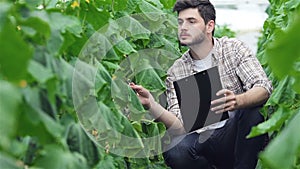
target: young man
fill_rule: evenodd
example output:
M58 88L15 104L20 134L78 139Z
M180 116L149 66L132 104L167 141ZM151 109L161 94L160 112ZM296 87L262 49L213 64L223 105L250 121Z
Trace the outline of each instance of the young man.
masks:
M173 8L178 14L178 36L181 44L189 47L189 50L178 59L174 63L168 71L168 76L166 81L168 106L167 110L158 104L153 98L149 91L139 85L131 84L131 88L137 91L138 96L141 102L151 113L158 120L164 123L168 129L182 136L175 137L173 140L177 144L164 153L166 163L172 168L181 169L186 168L190 169L194 168L243 169L254 169L256 165L258 153L262 150L265 142L266 135L248 139L246 137L249 133L252 127L262 122L263 118L258 109L264 104L271 94L272 88L271 84L257 59L245 44L236 39L230 39L226 37L218 38L213 38L215 23L215 10L213 5L207 0L178 0ZM230 118L226 121L221 122L216 125L206 127L202 132L185 135L182 118L173 83L175 81L214 66L218 66L222 83L224 88L217 93L221 98L211 102L212 106L211 110L217 113L230 112ZM210 138L205 138L208 134Z

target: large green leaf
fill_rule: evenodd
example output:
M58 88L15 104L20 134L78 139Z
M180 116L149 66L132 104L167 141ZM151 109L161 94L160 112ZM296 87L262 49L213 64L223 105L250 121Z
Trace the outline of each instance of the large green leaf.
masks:
M140 10L146 15L148 19L155 21L159 20L160 16L162 13L162 11L153 5L146 1L142 1L139 5Z
M80 18L88 24L91 24L94 29L95 30L97 31L98 30L106 24L107 24L109 18L111 18L110 12L107 9L110 5L109 1L105 0L101 1L94 1L94 3L86 4L88 3L82 3L81 10L79 10L80 14Z
M253 127L250 133L247 137L249 138L257 136L268 132L279 131L285 122L292 114L292 110L289 109L282 106L272 114L271 118L266 121L262 123L257 126Z
M0 70L1 74L9 80L14 81L18 81L25 78L28 61L32 56L32 49L30 45L23 40L21 34L16 29L13 24L9 23L11 22L6 21L4 26L0 32L0 47L1 51L0 60Z
M95 60L99 61L98 62L102 61L102 59L111 60L119 60L119 55L118 57L113 48L113 47L117 42L114 45L113 42L110 42L109 35L105 35L105 33L100 30L99 32L95 32L89 39L83 47L78 57L79 58L87 63L91 63Z
M36 17L49 24L49 25L51 29L51 34L47 42L47 46L48 52L52 55L58 55L63 44L64 40L62 34L66 32L67 31L73 34L74 36L81 37L80 33L82 32L82 27L77 17L64 15L60 13L56 12L48 13L44 11L35 11L31 13L31 17Z
M62 139L63 135L63 130L64 130L60 123L48 115L42 108L43 101L42 103L40 92L38 88L31 88L27 87L29 88L24 89L23 93L25 97L25 102L22 110L21 117L22 121L19 122L18 130L18 134L23 136L30 135L37 137L41 142L45 143L50 142L54 140L58 140L59 141Z
M19 106L21 102L21 94L19 90L9 82L0 80L0 85L0 115L0 131L1 135L0 140L0 145L1 149L8 150L10 147L10 143L11 145L10 139L14 138L15 134L16 136L17 129L19 110Z
M286 32L282 32L279 34L277 39L271 44L269 46L266 51L266 53L268 56L268 60L271 67L273 71L278 77L282 78L293 71L295 61L300 57L300 50L299 46L296 42L300 40L300 34L298 30L299 30L300 24L300 19L295 18L295 20ZM299 10L298 14L299 16L300 14L300 10Z
M68 144L71 151L73 152L77 152L83 155L86 159L90 167L94 166L97 162L98 164L99 157L99 153L97 148L93 141L89 138L83 129L82 129L80 124L77 124L73 123L68 126L67 141Z
M273 105L284 104L289 105L294 103L290 101L292 101L295 100L296 94L294 90L292 88L293 81L291 77L290 76L286 76L286 77L279 81L279 82L273 92L270 98L266 104L267 105Z
M61 168L68 169L87 169L89 168L87 164L86 159L81 155L77 153L72 153L55 144L49 144L44 146L44 150L42 154L35 160L35 162L34 166L47 169L63 169Z
M282 131L268 146L265 151L261 154L261 158L265 164L269 167L273 169L285 169L292 168L295 164L298 156L299 159L300 153L300 135L295 133L299 133L300 110L300 109L297 109L294 118L292 118L290 122Z
M17 88L10 94L11 90L4 91L6 99L2 101L2 92L1 97L0 115L4 115L2 109L16 113L4 114L8 117L0 120L6 126L0 130L13 126L4 132L11 133L6 142L5 146L1 145L0 166L7 168L14 168L19 165L23 168L91 168L98 160L95 154L98 150L83 132L77 122L68 134L67 126L76 122L75 111L84 110L83 117L77 116L84 126L93 126L88 131L89 136L94 136L96 129L101 135L94 139L104 148L107 153L103 155L104 150L100 149L101 158L99 164L99 168L126 168L130 166L142 168L162 168L163 158L146 157L160 146L158 139L165 129L162 125L155 122L150 122L142 126L139 121L133 124L131 120L140 120L145 112L136 95L123 80L122 85L118 86L112 81L114 71L119 68L118 64L128 55L145 48L164 48L175 52L176 41L170 41L166 39L151 39L151 30L161 31L158 36L171 33L173 36L174 29L165 29L172 21L162 17L158 20L154 16L152 9L161 14L162 6L159 0L125 0L86 0L78 1L40 0L26 1L17 1L10 5L0 2L1 66L0 78L11 81L22 82L22 93L20 94ZM109 30L114 39L99 32L103 37L94 36L89 45L84 51L89 54L79 58L87 62L77 64L76 58L87 40L91 37L94 32L109 23L108 19L118 22L119 26ZM111 87L116 87L124 93L123 101L129 109L131 114L131 119L124 115L124 107L117 107L111 92ZM151 69L155 67L150 74L144 74L143 79L148 75L154 73L157 79L154 81L160 83L158 87L161 88L162 81L157 81L160 77L162 80L165 76L162 70L156 71L157 66L147 63L129 67L131 71L138 66ZM26 151L27 144L19 141L24 139L23 136L33 139L38 143L33 152L30 148ZM157 53L153 53L152 57L165 63L169 62L168 56L162 57ZM145 159L137 160L128 160L128 158L144 155ZM154 138L154 142L142 140L158 134L158 138ZM127 12L140 14L126 17ZM126 157L111 156L112 152ZM126 15L122 20L116 21L118 17ZM71 7L75 2L79 2L77 7ZM34 50L34 60L29 60ZM27 166L23 166L22 162L14 159L21 159ZM69 147L64 136L68 136ZM154 43L148 43L153 40L160 43ZM13 140L17 134L19 140ZM3 149L8 155L3 155ZM1 143L5 136L1 137ZM15 97L14 92L19 94ZM167 68L166 63L163 68ZM85 117L85 121L80 120ZM105 68L100 64L104 64ZM15 145L17 141L19 145Z
M136 93L129 87L128 83L125 82L120 79L116 79L112 82L111 89L111 93L114 100L119 109L123 110L124 114L131 120L138 121L144 116L145 112L145 111L142 105L138 99Z
M118 26L120 30L120 34L124 36L123 38L144 39L149 39L150 33L152 33L148 30L147 25L143 25L143 21L141 17L140 19L140 15L136 14L138 15L125 16L121 18L120 18L115 21Z

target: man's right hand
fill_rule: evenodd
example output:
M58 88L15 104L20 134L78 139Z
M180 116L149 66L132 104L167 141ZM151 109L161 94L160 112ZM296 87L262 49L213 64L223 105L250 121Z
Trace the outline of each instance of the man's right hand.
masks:
M151 108L151 106L155 104L155 101L152 95L148 90L143 87L139 85L137 85L131 82L130 84L129 84L131 88L135 91L136 91L138 97L141 103L144 107L147 110Z
M145 109L149 110L149 111L153 117L159 121L164 123L167 128L171 130L169 130L172 134L177 135L184 134L185 132L184 128L181 122L175 115L170 112L169 112L158 103L155 101L152 95L148 90L143 87L139 85L133 84L135 83L129 83L130 87L136 92L139 99L141 103L144 107Z

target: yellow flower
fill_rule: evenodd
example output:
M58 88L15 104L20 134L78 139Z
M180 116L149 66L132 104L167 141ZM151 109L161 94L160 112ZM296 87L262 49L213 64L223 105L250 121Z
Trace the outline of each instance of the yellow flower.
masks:
M71 6L73 9L77 7L79 7L79 3L76 1L74 1L71 5Z
M27 85L27 81L26 80L22 80L19 82L19 86L23 88L25 88Z
M85 2L90 3L90 0L85 0Z

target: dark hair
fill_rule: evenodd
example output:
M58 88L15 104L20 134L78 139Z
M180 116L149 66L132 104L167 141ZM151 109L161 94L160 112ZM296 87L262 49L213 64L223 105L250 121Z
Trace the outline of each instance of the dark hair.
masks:
M215 9L214 7L209 0L177 0L173 8L173 11L178 13L183 10L190 8L198 8L198 11L200 15L204 20L205 24L206 24L211 20L213 20L215 23L216 15Z

